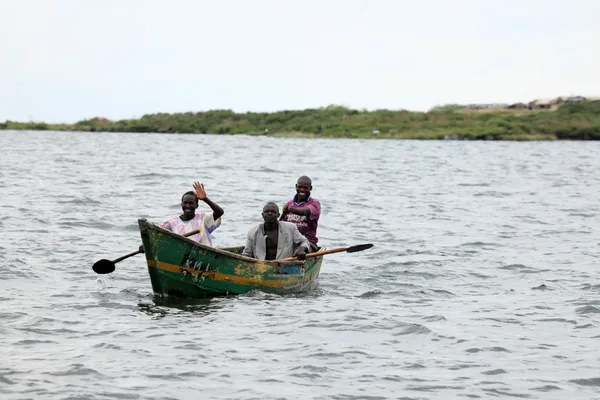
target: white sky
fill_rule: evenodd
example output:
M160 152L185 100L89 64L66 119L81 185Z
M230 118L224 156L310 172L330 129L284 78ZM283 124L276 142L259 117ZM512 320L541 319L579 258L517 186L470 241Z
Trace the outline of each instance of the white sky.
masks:
M96 116L114 119L139 117L146 113L200 111L221 108L239 112L310 108L338 104L356 108L425 110L444 103L514 102L566 95L600 95L600 0L283 0L0 0L0 120L71 122Z

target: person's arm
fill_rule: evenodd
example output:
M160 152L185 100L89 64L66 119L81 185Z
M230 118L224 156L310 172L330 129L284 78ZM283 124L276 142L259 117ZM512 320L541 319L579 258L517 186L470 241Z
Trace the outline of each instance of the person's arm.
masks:
M213 218L215 222L224 214L224 210L218 205L207 197L203 184L196 181L193 185L194 189L194 193L198 200L202 200L212 209L213 213Z
M286 205L283 210L283 213L290 213L298 215L303 215L310 216L311 214L311 208L309 207L300 207L288 206Z
M301 207L288 206L286 205L283 209L283 213L292 213L298 215L304 215L311 219L318 219L320 215L321 211L320 203L316 200L312 200L309 204Z
M306 206L309 210L308 218L312 220L318 220L320 216L321 212L321 206L319 201L315 199L314 199Z
M285 217L288 213L288 203L287 203L283 206L279 220L280 221L285 221Z
M166 221L161 224L160 223L160 228L162 228L171 231L173 230L171 226L171 220L167 220L169 221Z
M293 240L294 244L298 246L294 252L294 256L301 260L305 260L308 252L310 248L310 244L307 238L301 234L296 226L294 224L294 228Z
M299 259L300 260L306 260L306 255L308 252L308 251L305 247L301 246L302 247L299 247L295 250L293 255Z
M249 257L254 258L254 231L252 228L248 233L246 243L244 248L241 255Z

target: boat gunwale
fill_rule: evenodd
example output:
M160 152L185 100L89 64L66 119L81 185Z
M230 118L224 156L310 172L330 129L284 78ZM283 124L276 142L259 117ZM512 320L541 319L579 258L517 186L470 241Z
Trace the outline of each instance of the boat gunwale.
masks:
M150 222L143 218L138 220L138 224L142 235L146 229L150 230L154 230L172 237L176 239L184 241L199 248L225 256L237 259L249 263L259 263L271 265L275 267L283 265L296 265L298 264L305 265L307 260L296 260L284 261L274 260L261 260L245 256L227 251L222 248L208 246L166 229L162 228L157 224ZM239 246L228 246L231 247L241 247Z

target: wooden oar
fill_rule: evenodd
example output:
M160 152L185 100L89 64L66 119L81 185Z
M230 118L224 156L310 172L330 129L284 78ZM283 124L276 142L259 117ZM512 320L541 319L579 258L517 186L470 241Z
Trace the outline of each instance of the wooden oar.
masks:
M311 258L333 253L344 252L352 253L362 251L373 247L373 244L360 244L362 245L357 245L345 248L338 248L327 250L320 251L306 254L306 259ZM293 261L298 260L297 257L289 257L284 259L274 260L277 261Z
M128 254L111 261L112 260L102 259L95 263L92 268L95 273L99 274L108 274L113 272L116 268L115 264L121 261L138 254L142 253L144 252L139 249L136 251ZM181 235L185 237L192 236L200 232L199 230L195 230L190 232L183 235Z

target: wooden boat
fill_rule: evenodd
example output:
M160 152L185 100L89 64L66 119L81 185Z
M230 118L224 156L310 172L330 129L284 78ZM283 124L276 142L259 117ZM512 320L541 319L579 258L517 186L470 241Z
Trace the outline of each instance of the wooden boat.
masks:
M215 248L204 245L159 227L143 219L139 219L138 223L147 261L149 275L154 293L160 296L199 298L233 294L242 294L254 290L277 294L296 293L311 289L316 285L322 262L323 255L302 261L263 261L240 255L244 246L221 248Z

